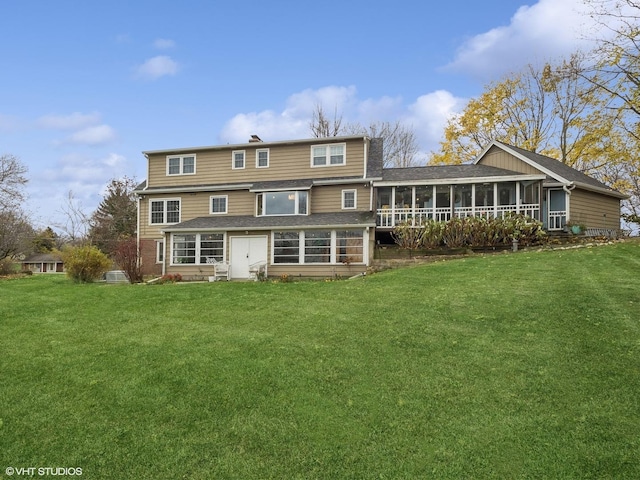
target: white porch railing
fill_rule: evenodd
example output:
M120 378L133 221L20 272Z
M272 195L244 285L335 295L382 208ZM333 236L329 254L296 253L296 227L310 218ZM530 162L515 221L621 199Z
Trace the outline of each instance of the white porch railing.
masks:
M548 216L548 222L547 226L548 230L559 230L563 229L566 223L566 219L567 213L566 211L549 211Z
M415 225L426 219L434 219L437 221L449 221L452 217L452 210L448 207L443 208L383 208L377 210L377 225L380 227L386 227L391 228L401 223L411 221ZM540 206L537 204L525 204L521 205L482 206L478 207L454 207L453 216L460 218L472 217L497 218L495 217L504 218L506 213L520 213L536 219L540 219Z

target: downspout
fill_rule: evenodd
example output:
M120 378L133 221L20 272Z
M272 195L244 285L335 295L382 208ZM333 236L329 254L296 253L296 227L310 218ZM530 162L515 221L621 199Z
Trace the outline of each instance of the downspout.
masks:
M165 231L163 230L162 229L160 233L163 235L163 253L162 272L162 276L166 275L167 250L168 245L167 244L167 236Z
M137 218L136 223L137 221L136 236L137 262L137 266L139 269L141 264L140 251L140 196L136 195L137 214Z
M563 185L563 189L570 198L572 191L576 186L572 183L567 185ZM568 201L566 206L566 210L567 214L566 217L567 221L570 220L570 201Z

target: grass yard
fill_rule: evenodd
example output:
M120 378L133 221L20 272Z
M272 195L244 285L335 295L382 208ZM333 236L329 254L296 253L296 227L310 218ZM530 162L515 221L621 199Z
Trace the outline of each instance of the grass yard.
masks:
M592 248L471 257L384 272L355 280L331 282L132 285L78 285L61 276L42 276L0 281L0 478L8 478L7 468L81 468L83 479L353 478L640 479L640 243L628 242Z

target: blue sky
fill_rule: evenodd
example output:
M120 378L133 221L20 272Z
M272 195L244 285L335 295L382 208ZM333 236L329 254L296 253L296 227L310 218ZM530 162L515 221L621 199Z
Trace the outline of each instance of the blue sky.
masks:
M581 0L503 0L431 2L397 0L393 2L371 0L308 2L303 0L259 2L184 1L119 1L102 2L27 0L2 4L0 58L4 68L0 83L0 154L15 154L29 169L29 201L26 207L39 227L64 223L63 207L69 191L88 214L95 209L109 180L127 175L141 181L147 176L143 150L245 142L254 133L266 141L309 137L308 125L315 105L321 102L329 113L336 107L346 122L399 121L414 127L423 157L436 148L447 118L458 111L488 83L524 65L558 58L586 45L585 34L592 28Z

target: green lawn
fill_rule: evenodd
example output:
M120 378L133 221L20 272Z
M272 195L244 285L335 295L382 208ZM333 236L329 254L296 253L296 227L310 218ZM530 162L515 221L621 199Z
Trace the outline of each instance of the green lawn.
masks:
M471 257L384 272L355 280L328 282L134 285L76 284L61 276L42 276L0 281L0 479L8 467L80 467L85 479L338 478L394 478L601 479L640 478L640 243L630 242L593 248Z

